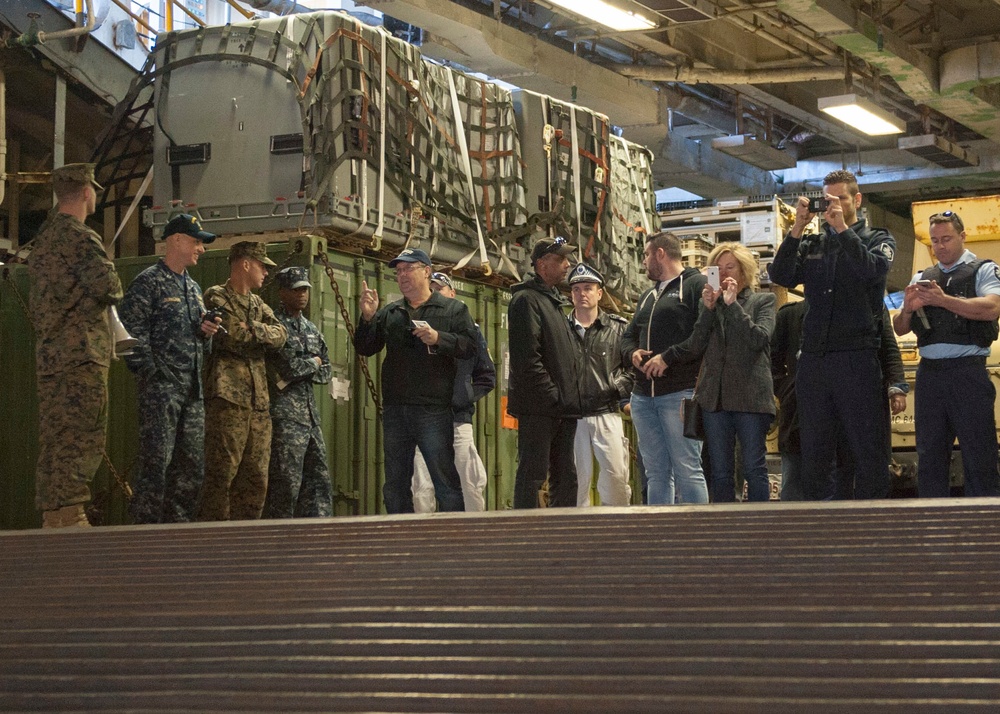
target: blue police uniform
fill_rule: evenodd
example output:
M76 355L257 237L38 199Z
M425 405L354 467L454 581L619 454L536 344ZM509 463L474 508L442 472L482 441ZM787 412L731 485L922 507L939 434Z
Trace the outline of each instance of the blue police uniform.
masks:
M916 377L915 419L918 462L918 494L922 497L946 497L950 495L949 467L956 435L961 449L966 496L1000 496L1000 482L994 408L996 391L985 366L991 343L996 339L997 321L971 321L941 308L926 306L924 312L929 324L929 329L915 316L910 326L916 334L921 358ZM1000 268L992 261L980 261L967 249L955 264L947 268L939 264L920 273L912 279L935 279L946 294L966 298L1000 294Z
M810 500L826 500L835 495L832 468L839 429L846 440L856 464L855 498L879 498L887 496L889 484L886 454L878 437L885 396L877 354L880 340L885 282L895 252L895 240L885 229L871 228L861 219L839 234L827 225L823 234L804 235L800 240L786 235L769 270L773 282L791 288L803 283L809 307L803 322L803 341L795 379L803 458L802 477L804 496Z
M136 378L140 411L139 428L140 446L138 472L134 482L134 496L130 504L130 513L135 523L187 522L194 518L204 475L204 437L205 417L201 374L204 358L204 337L200 326L205 310L200 286L186 273L176 274L161 260L139 274L129 287L120 306L119 315L124 326L139 343L124 360Z

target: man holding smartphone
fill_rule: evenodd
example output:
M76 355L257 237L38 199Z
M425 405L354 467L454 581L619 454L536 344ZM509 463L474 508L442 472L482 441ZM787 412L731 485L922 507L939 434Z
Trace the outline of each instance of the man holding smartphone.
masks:
M802 455L802 485L806 500L826 500L835 496L832 466L839 432L848 443L856 466L854 498L884 498L889 488L887 456L877 438L885 398L878 358L886 277L894 257L895 240L887 230L870 227L857 215L863 200L855 175L840 169L824 177L825 206L822 233L803 235L814 215L807 197L799 197L794 224L781 244L769 269L773 282L791 289L803 283L809 307L803 322L803 336L796 381Z
M1000 311L1000 268L992 260L980 260L964 246L966 235L961 217L952 210L930 216L931 248L938 263L916 275L904 293L904 304L892 323L898 336L914 331L921 357L916 378L915 420L916 425L918 494L922 497L948 497L950 493L949 467L956 435L961 449L966 497L1000 496L1000 481L994 410L995 388L986 369L986 359L997 336Z
M476 327L464 303L442 296L430 288L431 260L423 250L406 248L388 264L395 274L402 298L379 309L379 295L363 281L360 299L361 314L354 337L355 350L363 356L371 356L385 349L386 353L381 372L383 437L385 464L384 502L387 513L412 513L414 509L411 488L415 450L418 446L425 460L442 511L463 511L464 503L460 478L454 463L452 396L458 360L474 356L478 337Z

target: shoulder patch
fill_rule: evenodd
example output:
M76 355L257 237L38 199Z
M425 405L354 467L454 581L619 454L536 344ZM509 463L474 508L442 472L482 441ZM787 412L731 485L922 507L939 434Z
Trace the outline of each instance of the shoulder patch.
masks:
M880 247L880 252L891 262L894 258L894 251L892 246L887 243L883 243Z
M998 279L996 280L1000 280L1000 264L993 263L993 270L994 276Z

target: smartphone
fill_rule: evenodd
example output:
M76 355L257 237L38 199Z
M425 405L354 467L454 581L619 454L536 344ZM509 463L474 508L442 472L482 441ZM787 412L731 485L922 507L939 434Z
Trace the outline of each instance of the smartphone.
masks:
M809 212L814 214L825 213L829 205L829 200L824 197L815 197L809 199Z
M708 266L706 270L707 282L714 290L720 290L720 275L718 266Z
M917 280L915 284L922 287L929 287L933 285L934 281L930 280L923 279Z

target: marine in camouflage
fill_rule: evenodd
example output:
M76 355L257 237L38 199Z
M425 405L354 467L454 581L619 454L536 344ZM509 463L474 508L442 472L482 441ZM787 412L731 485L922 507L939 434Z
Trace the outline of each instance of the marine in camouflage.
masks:
M332 371L326 343L316 326L301 314L293 315L279 306L274 313L287 330L288 338L283 348L266 355L271 401L270 409L273 429L267 495L264 513L265 518L332 516L332 490L325 446L313 385L329 383Z
M260 297L253 293L239 294L228 282L224 285L213 286L204 293L206 308L222 310L222 327L226 330L213 338L205 369L206 424L205 477L198 517L199 521L252 519L260 517L266 494L271 435L265 356L266 351L280 348L287 340L287 331Z
M161 260L138 275L128 288L119 311L123 325L139 343L124 360L136 377L138 391L140 448L138 470L133 484L134 496L130 504L130 513L135 524L188 522L195 516L205 468L204 448L205 414L201 372L204 360L204 336L200 326L205 310L200 287L186 272L177 275Z
M36 337L36 370L39 405L39 454L36 469L36 506L44 511L89 501L89 483L100 464L106 439L107 411L107 373L113 353L113 336L107 310L122 299L122 286L113 263L107 257L98 235L77 218L54 209L41 228L27 264L31 281L30 306Z

